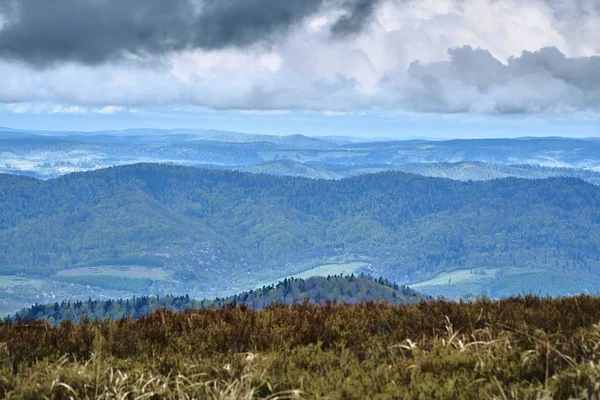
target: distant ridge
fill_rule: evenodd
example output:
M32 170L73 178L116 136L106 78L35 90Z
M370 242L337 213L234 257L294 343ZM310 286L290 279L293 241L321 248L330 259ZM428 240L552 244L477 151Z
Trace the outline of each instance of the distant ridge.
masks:
M259 173L281 176L294 176L305 177L315 179L339 179L344 177L344 176L332 171L330 171L318 165L304 164L297 161L286 159L280 159L259 164L237 168L240 172Z
M329 138L308 136L299 134L281 135L275 135L255 133L248 133L232 131L211 129L165 129L143 128L135 128L119 130L75 131L30 130L15 129L4 127L0 127L0 132L8 132L30 136L31 135L41 135L57 137L64 137L85 135L90 136L141 137L145 136L152 137L183 135L194 137L204 140L209 140L229 142L263 142L302 145L315 145L325 143L334 144L334 142L341 143L345 143L350 142L346 136L342 139L333 137Z
M600 185L600 171L563 167L554 167L522 164L508 165L477 161L412 163L401 165L379 164L364 164L352 165L305 163L289 159L280 159L253 165L232 168L238 171L279 176L295 176L316 179L339 179L372 173L391 171L397 171L429 177L447 178L462 181L482 181L512 177L528 179L542 179L552 177L570 177L580 179L595 185Z
M413 304L430 298L419 293L405 286L398 285L382 278L376 279L364 274L344 276L317 276L306 279L285 279L274 285L265 286L259 289L243 292L229 297L210 300L196 300L186 296L166 296L160 297L146 296L115 300L64 301L60 303L38 304L18 312L12 319L19 320L35 320L42 319L55 323L65 320L79 321L85 317L90 320L133 318L141 318L160 308L181 311L213 307L221 307L229 305L242 305L255 309L262 309L274 304L291 304L306 302L317 304L323 304L328 301L352 304L371 301L379 301L397 305Z

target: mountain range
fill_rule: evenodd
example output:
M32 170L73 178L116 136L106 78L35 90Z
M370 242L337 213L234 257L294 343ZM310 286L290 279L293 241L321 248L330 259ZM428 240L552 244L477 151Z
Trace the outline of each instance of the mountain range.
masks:
M531 179L541 179L551 177L570 177L580 179L595 185L600 185L600 172L575 168L545 167L534 165L520 164L516 165L496 164L477 161L448 163L442 163L432 162L400 165L380 164L363 164L353 165L331 164L305 164L292 160L284 159L248 166L232 168L244 172L267 174L281 176L293 176L317 179L340 179L364 174L391 171L396 171L432 177L439 177L465 181L473 180L478 181L513 177ZM225 169L231 169L221 166L212 166L212 168Z
M137 164L66 175L48 181L13 175L0 175L0 269L5 279L24 279L21 286L37 287L26 292L40 297L39 286L52 282L62 294L66 287L97 288L114 291L111 295L144 294L187 294L205 299L234 293L299 274L321 275L360 272L379 275L402 284L408 284L427 294L470 294L508 295L535 290L536 294L562 294L597 291L599 286L600 248L600 187L573 178L523 179L510 178L476 182L424 177L392 171L336 180L323 180L156 164Z
M303 164L305 171L300 171L299 175L317 178L335 178L420 164L435 164L439 167L420 169L412 167L410 172L441 175L446 172L439 169L440 165L453 169L456 164L467 163L471 168L447 174L452 178L456 175L461 179L480 179L489 175L488 165L510 166L497 175L519 177L529 174L539 177L580 175L584 179L590 174L597 183L597 175L591 172L600 170L600 142L593 139L545 138L493 139L430 141L420 139L368 141L351 138L309 137L301 135L277 136L197 129L162 130L148 129L136 129L121 131L77 132L22 131L0 127L0 172L22 174L46 179L72 172L84 171L118 165L146 162L171 163L181 165L234 169L280 174L288 174L289 166L277 164L293 162ZM532 167L542 167L532 173Z

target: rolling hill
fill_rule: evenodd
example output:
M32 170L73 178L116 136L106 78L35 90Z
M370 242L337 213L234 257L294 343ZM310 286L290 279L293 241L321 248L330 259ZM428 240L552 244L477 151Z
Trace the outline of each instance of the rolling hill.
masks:
M303 164L299 162L287 159L283 159L259 164L236 168L237 171L261 174L266 174L278 176L283 176L302 177L314 179L339 179L345 176L332 171L320 165L315 165Z
M445 292L450 285L478 295L496 284L503 284L503 295L529 290L518 277L524 274L545 294L563 294L598 290L600 261L600 188L575 179L557 178L542 180L505 179L480 182L464 182L389 172L332 181L262 175L151 164L140 164L72 174L45 181L20 176L0 175L0 269L3 275L23 275L67 284L105 288L133 294L156 293L188 293L208 298L238 292L324 265L353 263L352 272L363 271L383 276L403 284L429 282L444 273L470 272L440 285L439 279L428 286L428 293ZM567 277L572 284L562 286Z
M26 321L41 319L54 323L64 320L79 321L84 317L90 320L133 318L141 318L160 308L179 311L218 307L229 305L244 305L253 309L263 309L274 304L283 304L290 305L307 302L313 304L324 304L328 302L351 304L366 302L382 302L398 305L416 304L429 298L405 286L400 286L382 278L376 279L362 275L314 277L306 279L286 279L274 285L264 286L258 289L244 292L224 298L219 298L212 300L196 300L187 296L140 297L129 299L109 300L65 301L48 304L38 304L20 311L12 319Z
M0 172L22 174L47 179L68 173L143 162L173 163L178 165L201 166L212 165L218 168L236 169L296 176L297 175L321 178L345 177L362 173L406 166L416 173L422 172L426 175L476 179L490 175L523 176L522 167L516 167L517 172L500 166L527 165L562 169L564 173L548 172L547 176L572 176L568 170L585 170L598 172L600 168L600 142L592 139L546 138L496 139L431 141L423 140L406 140L360 141L350 138L323 137L318 138L299 135L277 136L197 129L134 129L122 131L75 132L22 131L0 127ZM453 167L455 163L481 163L499 166L489 168L478 164L473 172ZM525 172L533 177L544 177L540 170ZM426 164L423 169L408 166L413 164ZM306 166L290 165L292 161ZM428 164L439 164L435 168Z
M580 179L595 185L600 185L600 172L591 170L572 168L545 167L534 165L513 165L497 164L475 161L466 162L444 163L432 162L400 165L384 164L358 164L354 165L334 164L303 164L294 160L285 159L237 168L235 169L244 172L261 173L279 176L294 176L318 179L339 179L371 173L391 171L397 171L431 177L437 177L465 181L473 180L478 181L507 178L512 177L530 179L542 179L552 177L568 177Z

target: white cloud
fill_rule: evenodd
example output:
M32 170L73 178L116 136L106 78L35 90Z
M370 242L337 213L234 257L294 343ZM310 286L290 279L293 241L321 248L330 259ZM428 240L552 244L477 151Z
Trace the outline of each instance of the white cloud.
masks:
M14 113L21 114L28 113L32 111L32 108L30 104L22 103L18 103L14 104L5 104L4 108Z
M93 111L94 113L103 114L113 114L121 112L126 109L124 108L126 107L118 106L106 106L106 107L94 109Z
M57 105L53 107L52 108L50 112L52 113L65 114L84 114L88 112L87 108L78 106L63 106Z
M269 53L261 56L260 60L264 66L274 72L278 71L281 68L283 60L282 59L279 55L271 53Z
M290 113L290 111L288 110L238 110L239 113L246 115L268 115L273 116L286 115Z

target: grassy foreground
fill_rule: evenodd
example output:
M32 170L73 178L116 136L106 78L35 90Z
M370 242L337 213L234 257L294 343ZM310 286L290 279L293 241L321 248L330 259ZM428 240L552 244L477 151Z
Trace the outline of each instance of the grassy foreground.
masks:
M0 398L16 399L25 398L155 399L174 398L242 399L261 398L378 399L410 398L415 399L557 399L580 398L597 399L600 393L600 298L582 296L562 299L514 298L495 302L486 300L463 304L439 301L407 306L391 306L386 304L273 306L263 311L254 311L244 307L228 307L179 313L159 311L139 320L126 319L116 322L64 322L54 327L43 322L0 324Z

